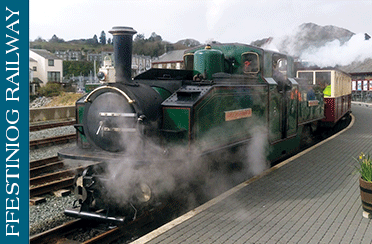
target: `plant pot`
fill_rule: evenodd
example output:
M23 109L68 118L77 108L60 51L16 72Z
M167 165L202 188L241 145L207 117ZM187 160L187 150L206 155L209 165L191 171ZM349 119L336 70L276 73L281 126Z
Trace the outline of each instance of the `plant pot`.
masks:
M360 190L361 195L362 205L363 210L371 214L372 214L372 182L368 182L366 181L361 178L359 178Z

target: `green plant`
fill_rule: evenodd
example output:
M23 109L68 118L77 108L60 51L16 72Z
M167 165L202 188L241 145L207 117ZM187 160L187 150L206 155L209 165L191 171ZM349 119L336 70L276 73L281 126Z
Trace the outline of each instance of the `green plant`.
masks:
M50 97L54 96L58 96L63 90L63 89L59 83L48 82L45 86L40 88L39 93L40 96Z
M366 155L363 153L361 153L357 160L358 163L357 170L360 174L363 180L367 181L368 182L372 182L372 159L370 155Z

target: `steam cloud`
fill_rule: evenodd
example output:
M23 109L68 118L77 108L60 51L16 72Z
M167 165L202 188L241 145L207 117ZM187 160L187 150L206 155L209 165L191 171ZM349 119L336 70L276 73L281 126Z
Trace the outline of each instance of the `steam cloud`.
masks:
M361 33L357 34L353 34L344 29L338 28L333 29L330 27L320 27L313 24L309 23L300 26L298 29L290 31L292 34L286 34L282 36L271 38L262 46L265 49L286 53L312 65L316 65L322 68L326 67L343 66L351 64L353 62L358 61L362 62L368 58L372 58L372 40L365 40L365 34ZM328 28L330 33L327 37L327 29Z
M327 43L323 46L319 48L309 48L301 55L301 59L311 63L316 64L321 67L341 65L342 66L350 64L355 61L363 61L367 58L372 58L372 41L365 40L364 34L360 33L353 36L349 41L342 45L339 40L335 40Z
M194 193L195 187L200 187L196 194L203 194L202 198L206 197L208 198L213 197L251 177L260 173L269 166L266 159L267 153L267 129L263 127L258 126L250 129L252 137L250 141L247 145L240 148L240 151L230 154L224 151L222 154L217 152L213 156L200 157L202 150L201 148L194 148L190 150L186 147L177 147L171 151L169 155L162 153L165 151L158 144L148 140L144 141L123 138L123 143L128 144L132 144L131 148L137 148L136 152L142 152L122 159L119 163L112 163L108 165L107 181L105 186L110 196L118 202L128 202L133 193L135 183L142 182L150 186L156 195L164 196L175 193L182 194L182 197L186 197L190 205L194 205L197 197ZM139 160L150 163L142 167L137 167L132 163ZM239 168L231 170L230 167L233 160L239 161ZM210 165L214 163L213 159L220 162L218 169L211 170Z

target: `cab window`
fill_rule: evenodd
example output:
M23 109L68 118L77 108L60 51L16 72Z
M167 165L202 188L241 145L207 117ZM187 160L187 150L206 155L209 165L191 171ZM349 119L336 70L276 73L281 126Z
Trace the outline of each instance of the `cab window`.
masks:
M241 55L242 63L243 68L242 69L244 74L257 74L260 70L259 61L259 57L257 53L251 52L246 52Z
M287 60L286 56L278 54L274 54L273 57L272 61L273 77L276 80L280 82L284 82L287 78Z

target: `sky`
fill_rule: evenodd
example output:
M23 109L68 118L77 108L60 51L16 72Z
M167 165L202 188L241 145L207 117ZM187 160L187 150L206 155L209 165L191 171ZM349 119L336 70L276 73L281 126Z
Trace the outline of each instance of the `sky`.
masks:
M99 37L103 30L108 38L113 36L107 32L114 26L126 26L133 27L138 33L144 34L146 39L154 32L162 37L162 39L173 43L181 39L192 38L203 43L213 40L221 42L239 42L248 44L256 40L271 37L278 37L290 33L301 24L311 22L322 26L331 25L347 29L355 33L369 33L372 37L372 0L350 0L346 1L336 0L220 0L70 0L58 1L44 0L30 0L30 41L39 37L48 40L54 35L67 41L75 39L92 38L95 34Z

